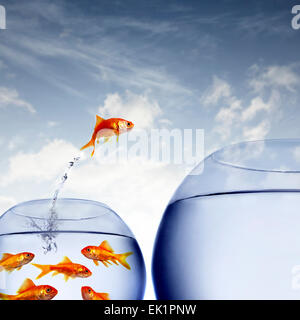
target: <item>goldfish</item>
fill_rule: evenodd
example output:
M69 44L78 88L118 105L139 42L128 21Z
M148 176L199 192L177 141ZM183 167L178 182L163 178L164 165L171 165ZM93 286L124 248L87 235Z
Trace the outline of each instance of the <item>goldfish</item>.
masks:
M99 139L103 137L104 137L104 142L105 142L109 141L112 136L116 135L117 136L117 140L118 142L119 135L126 132L130 130L134 127L134 124L130 121L124 119L118 118L116 118L104 119L97 115L96 116L96 125L95 125L91 140L79 150L83 150L89 147L93 147L93 152L92 150L91 156L93 156L95 151L95 146L96 140L98 144L99 143Z
M81 250L81 253L86 257L93 260L93 261L97 266L99 265L98 261L100 261L104 266L108 267L108 265L112 262L118 266L118 262L122 265L129 270L131 269L130 265L126 262L126 258L131 255L133 254L133 252L129 252L122 254L115 254L114 251L109 244L108 241L104 240L98 247L96 246L88 246Z
M11 272L15 270L21 270L22 267L32 261L35 255L33 253L27 252L23 252L13 255L15 254L4 253L1 260L0 261L0 272L4 270Z
M107 293L98 293L94 291L91 287L85 286L81 288L81 291L83 300L110 300L109 294Z
M82 278L86 278L92 275L92 273L89 269L82 265L74 263L67 257L64 257L62 261L56 265L41 265L32 263L32 265L42 270L42 272L38 275L36 279L39 279L47 274L51 272L53 272L52 276L54 276L58 274L63 274L64 276L65 281L66 281L70 278L75 278L77 277Z
M17 292L17 295L11 295L0 293L0 299L3 300L50 300L54 298L57 294L59 292L54 288L52 286L46 285L42 285L36 286L31 279L27 278L23 283Z

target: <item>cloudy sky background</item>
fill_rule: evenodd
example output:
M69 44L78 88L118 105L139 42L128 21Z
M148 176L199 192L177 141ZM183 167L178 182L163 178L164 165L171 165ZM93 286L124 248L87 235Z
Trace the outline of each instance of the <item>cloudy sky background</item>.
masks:
M137 129L188 128L205 130L205 150L207 154L216 149L234 142L268 138L297 138L300 134L299 88L300 84L300 31L291 28L291 9L298 1L274 0L240 1L236 0L210 1L163 1L117 1L93 0L87 1L1 0L7 11L7 30L0 30L0 145L1 149L0 168L0 212L21 201L49 197L67 163L88 140L95 121L96 112L104 117L125 117L135 122ZM165 206L187 172L182 167L169 165L140 156L133 157L125 164L100 164L99 153L92 160L87 157L74 171L62 195L103 201L113 208L128 224L136 236L144 253L149 275L146 298L154 298L150 275L151 252L156 231Z

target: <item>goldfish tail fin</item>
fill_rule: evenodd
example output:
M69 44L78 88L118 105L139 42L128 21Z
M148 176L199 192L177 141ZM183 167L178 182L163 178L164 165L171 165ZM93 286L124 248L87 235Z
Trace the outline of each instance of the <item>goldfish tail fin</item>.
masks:
M92 138L87 144L83 146L80 150L83 150L89 147L90 147L94 146L95 142Z
M93 156L95 151L95 139L92 138L89 142L80 149L81 151L87 148L92 147L94 148L93 152L92 152L91 156Z
M95 147L95 140L92 138L88 143L83 146L80 150L83 150L90 147Z
M41 265L32 263L32 265L42 270L42 272L35 278L38 279L39 279L44 276L50 272L51 272L51 269L49 265Z
M117 254L116 257L117 259L120 263L122 265L127 269L130 270L131 268L129 264L127 263L126 258L133 254L133 252L126 252L128 253L121 254Z

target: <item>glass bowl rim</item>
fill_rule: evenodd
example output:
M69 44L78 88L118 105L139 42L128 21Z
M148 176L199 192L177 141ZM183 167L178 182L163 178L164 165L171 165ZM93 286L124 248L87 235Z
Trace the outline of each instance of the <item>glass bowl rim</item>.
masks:
M208 156L211 160L221 165L233 168L244 170L260 172L281 173L286 173L299 174L300 172L300 167L299 170L295 170L273 169L266 169L254 168L250 166L249 167L232 163L228 161L217 159L217 156L223 152L231 149L238 146L248 145L258 143L289 143L287 142L294 143L298 143L300 148L300 139L298 138L283 138L281 139L266 139L256 140L244 141L228 145L224 147L217 150Z
M22 202L17 204L6 211L0 218L4 216L5 214L9 212L16 215L27 218L39 220L46 220L49 218L45 217L33 216L18 211L19 208L25 207L28 205L33 204L44 203L48 202L50 204L52 200L53 199L47 198L43 198L41 199L36 199ZM115 211L113 211L110 207L105 204L104 203L93 200L76 198L60 198L56 200L58 201L56 202L69 202L86 203L92 205L93 205L107 209L109 211L120 218ZM89 216L77 218L58 218L54 220L58 221L78 221L96 219L101 217L104 213L102 214L95 215L93 216ZM50 210L50 205L49 208Z

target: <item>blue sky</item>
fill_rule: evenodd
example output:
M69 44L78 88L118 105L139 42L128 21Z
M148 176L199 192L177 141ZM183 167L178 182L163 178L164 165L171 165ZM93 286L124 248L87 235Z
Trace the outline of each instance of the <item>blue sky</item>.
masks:
M205 147L206 153L234 142L267 138L299 138L300 32L291 28L291 9L298 1L242 1L234 0L212 1L163 1L129 1L31 1L1 0L7 11L7 30L0 30L0 144L1 148L0 171L0 207L2 211L19 201L49 196L57 177L77 149L86 143L95 120L95 114L102 111L104 116L120 116L116 111L132 116L137 128L149 130L153 128L200 128L205 130ZM165 205L186 173L171 166L155 164L146 159L138 159L138 165L131 163L118 167L100 167L96 161L87 161L74 171L63 195L88 198L105 202L118 212L128 223L140 242L149 267L154 235ZM150 288L146 297L154 296ZM128 187L128 175L132 181Z

